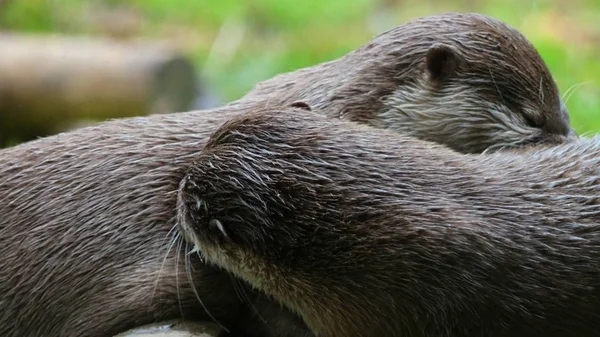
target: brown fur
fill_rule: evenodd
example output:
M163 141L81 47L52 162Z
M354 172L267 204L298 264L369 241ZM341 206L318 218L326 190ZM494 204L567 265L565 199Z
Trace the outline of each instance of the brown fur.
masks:
M537 147L526 150L483 155L460 154L442 146L309 113L303 115L285 110L259 112L236 118L217 130L180 185L178 200L180 230L209 261L237 275L300 314L318 337L390 336L515 336L597 336L600 312L600 139L583 139L554 147Z
M422 50L437 40L407 40L411 30L427 25L427 18L397 28L376 38L374 42L337 61L282 76L267 82L241 100L221 109L118 120L20 145L0 151L0 309L0 336L109 336L138 325L183 316L188 319L210 319L203 306L222 324L234 331L285 336L283 331L262 330L261 320L252 315L255 310L267 315L268 326L302 327L295 317L268 300L239 285L248 301L239 300L229 275L206 266L196 257L183 254L180 240L170 235L175 222L176 190L186 168L200 152L208 135L229 118L259 106L303 100L315 108L324 107L330 116L339 116L365 123L391 108L390 101L398 103L399 86L410 85L409 76L417 76L423 81L424 53L406 53L409 44L417 42ZM561 113L558 95L546 69L533 48L525 58L503 59L502 64L518 61L512 68L542 72L528 75L543 79L543 102L533 98L529 104L562 127L549 128L544 121L536 133L563 139L569 132L568 122ZM485 72L472 70L467 61L456 68L433 67L436 73L436 87L422 93L422 103L453 93L440 89L453 75L470 73L477 88L508 90L505 84L490 81ZM491 28L478 23L496 21L482 16L449 14L435 17L428 25L445 23L450 31L459 32L468 28L471 35L481 27L485 33L474 41L486 39ZM521 128L520 110L509 113L516 129ZM465 149L472 151L489 147L478 139L475 147ZM192 279L203 305L191 289L188 274ZM488 103L505 104L514 96L506 94L502 101ZM472 94L472 100L498 97ZM523 106L521 98L515 96L514 107ZM457 118L461 111L446 109ZM460 52L461 44L455 42L453 50ZM444 121L435 119L430 121L440 126ZM444 34L441 42L451 43ZM464 130L474 126L465 122ZM530 85L516 80L515 85ZM499 30L507 29L497 23Z
M461 152L482 152L490 147L494 149L533 143L561 141L562 136L574 136L565 106L561 102L555 82L546 65L532 44L517 30L493 18L476 14L449 13L425 17L412 21L382 34L366 45L333 62L275 77L258 85L245 99L268 100L274 105L300 99L331 117L337 117L381 128L389 128L399 133L443 144ZM447 50L451 60L428 57L436 50ZM436 70L447 71L436 77ZM429 67L428 60L435 61Z
M262 326L262 320L254 317L255 306L266 312L279 311L279 316L293 330L296 318L268 301L258 298L239 281L232 281L230 276L213 268L208 268L195 256L184 256L181 240L174 237L176 189L185 169L204 145L208 135L227 119L239 114L242 110L227 108L210 113L196 112L118 120L5 149L0 154L0 300L0 336L109 336L146 323L181 317L192 320L216 319L233 333L247 330L248 336L268 334L286 335ZM199 296L189 288L192 280ZM207 306L210 316L202 307Z

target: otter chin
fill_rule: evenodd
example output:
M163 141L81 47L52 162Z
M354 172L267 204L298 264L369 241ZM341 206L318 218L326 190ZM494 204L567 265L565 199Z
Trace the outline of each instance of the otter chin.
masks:
M211 262L241 278L300 315L315 336L339 337L373 336L597 336L600 313L600 139L582 139L552 147L546 146L481 155L462 154L436 144L309 113L292 113L282 108L246 114L228 121L211 136L205 148L180 183L177 199L179 231Z

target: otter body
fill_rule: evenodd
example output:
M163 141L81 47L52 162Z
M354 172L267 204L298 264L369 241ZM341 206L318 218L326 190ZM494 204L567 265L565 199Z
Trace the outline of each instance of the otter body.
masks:
M480 126L480 119L465 118L459 133L479 135L463 145L450 136L447 145L469 152L530 142L561 141L570 137L572 131L551 76L535 49L519 34L493 19L477 15L447 14L406 24L379 36L373 42L341 59L270 80L240 100L220 109L118 120L0 150L0 264L0 336L109 336L143 324L180 317L193 320L214 319L231 331L252 335L301 336L303 325L296 317L219 270L208 267L194 255L185 255L182 239L171 235L175 224L177 187L186 169L202 149L208 136L226 120L260 106L291 103L300 100L330 116L402 131L392 126L398 122L414 125L444 125L437 114L409 120L389 118L397 115L393 107L403 102L401 93L414 92L427 113L437 106L448 112L449 130L454 130L463 111L479 108L479 115L498 124L495 130L514 129L524 132L488 133L490 141L480 131L466 132ZM497 49L485 58L503 57L492 69L493 80L489 71L479 71L460 39L467 39L480 47L477 53L492 45ZM446 24L448 34L428 34L425 27ZM468 100L464 105L447 105L446 96ZM460 92L453 89L457 82L474 85L468 92L462 84ZM495 72L507 72L516 78L510 81ZM414 117L417 110L403 107L402 111ZM494 119L498 111L506 112L506 119ZM535 78L536 89L528 88L530 77ZM451 36L468 32L456 42ZM414 104L412 93L406 104ZM410 39L413 30L420 38ZM466 75L474 82L463 82ZM437 135L438 142L447 140Z
M339 337L372 336L597 336L600 312L600 138L578 140L567 144L482 155L459 154L442 146L341 121L329 120L313 114L295 115L283 110L249 114L232 120L217 131L180 185L178 200L180 230L210 262L229 271L299 313L316 336Z

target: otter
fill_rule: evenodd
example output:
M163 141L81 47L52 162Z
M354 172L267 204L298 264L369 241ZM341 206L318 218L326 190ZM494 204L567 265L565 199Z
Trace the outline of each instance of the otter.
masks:
M254 316L255 309L261 301L248 287L218 269L208 267L197 257L183 254L183 243L173 232L177 183L212 131L226 119L244 111L227 108L210 113L194 112L117 120L26 143L0 151L0 294L0 336L111 336L144 324L183 317L191 321L214 320L233 335L249 330L261 335L262 319ZM288 314L281 310L282 320ZM289 324L296 318L290 314Z
M600 310L600 137L578 140L555 146L541 145L525 149L484 154L463 154L433 143L314 114L291 113L284 108L256 112L232 119L215 132L180 184L178 195L178 229L210 263L225 269L299 314L316 336L333 337L380 336L545 336L597 336Z
M255 89L245 96L245 100L269 101L273 106L282 105L292 100L303 100L329 117L345 119L446 145L460 152L478 153L487 150L519 146L535 143L561 141L563 136L574 136L567 109L560 99L556 84L543 60L531 42L517 30L494 18L477 14L448 13L420 18L381 34L362 47L335 61L275 77L257 85Z
M185 243L175 230L177 190L186 169L198 155L211 133L230 118L261 107L285 104L300 108L310 106L318 113L384 128L397 122L412 124L447 124L447 138L439 136L438 141L468 152L533 142L560 142L571 137L572 132L550 73L535 50L520 34L495 20L480 15L446 14L405 24L381 35L358 51L338 60L267 81L243 98L219 109L115 120L0 150L0 308L0 336L110 336L141 325L182 317L192 321L215 320L232 335L301 336L305 323L297 316L227 272L208 266L196 256L183 254ZM480 121L487 119L504 125L488 129L491 141L481 138ZM408 106L418 103L424 107L422 118L399 120L400 110L411 116L416 112ZM445 121L430 113L432 108L453 102L442 109L448 112ZM455 134L472 134L474 139L460 146ZM455 122L463 110L467 113L457 132ZM471 117L476 106L480 108L481 119ZM480 68L484 59L491 65L485 72ZM487 47L495 49L474 61ZM497 119L499 110L508 114L504 119ZM536 86L533 92L529 85L534 77ZM444 33L435 27L446 24ZM409 93L404 104L401 93ZM478 48L476 53L468 52L468 48ZM474 85L466 92L465 84Z

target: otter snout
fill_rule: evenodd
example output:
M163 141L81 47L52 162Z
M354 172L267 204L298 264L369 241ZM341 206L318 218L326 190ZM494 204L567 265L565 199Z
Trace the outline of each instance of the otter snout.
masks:
M178 228L186 240L193 243L196 247L200 248L204 242L220 242L231 239L225 227L224 222L210 213L208 196L214 195L215 191L211 191L210 185L202 185L203 179L196 180L195 177L203 177L206 175L201 164L196 164L191 173L187 175L180 184L178 195Z
M206 247L218 247L231 244L253 245L262 236L257 233L257 229L266 217L264 203L260 195L261 178L253 175L253 170L245 165L237 156L236 152L217 148L202 155L192 166L186 176L180 184L178 192L178 228L186 240L195 244L199 250L204 251Z
M200 246L196 233L200 232L199 227L198 215L202 206L202 200L195 198L196 193L203 194L199 191L195 191L194 186L190 182L191 176L186 174L186 177L180 182L177 199L177 228L187 242L193 243L196 247Z
M289 212L303 206L295 203L293 198L299 194L315 194L315 189L306 189L305 185L296 178L296 174L309 174L312 180L323 182L327 178L317 173L310 174L304 165L293 166L294 174L281 168L281 164L291 159L311 161L308 155L292 150L288 144L278 145L278 140L289 136L281 133L279 129L270 127L275 121L278 114L290 115L291 123L300 123L306 116L291 113L287 110L268 113L264 112L252 113L230 120L213 133L203 152L189 168L178 189L178 227L188 242L192 242L204 253L213 248L226 249L235 246L254 251L268 254L267 249L273 250L273 242L282 240L293 246L300 246L304 244L304 232L300 233L289 231L279 225Z

